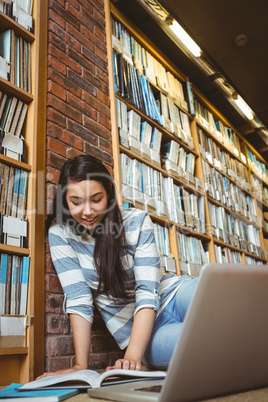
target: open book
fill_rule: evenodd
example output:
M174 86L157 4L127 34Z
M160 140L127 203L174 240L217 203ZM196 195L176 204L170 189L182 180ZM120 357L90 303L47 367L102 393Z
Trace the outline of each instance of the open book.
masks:
M130 370L117 369L104 372L101 374L92 370L81 370L65 374L59 375L48 376L25 384L18 389L22 391L28 389L38 389L51 387L59 389L66 388L91 388L101 387L102 385L106 385L116 384L123 381L129 381L148 378L164 378L167 373L160 371L142 371ZM105 384L102 383L108 379L110 381Z

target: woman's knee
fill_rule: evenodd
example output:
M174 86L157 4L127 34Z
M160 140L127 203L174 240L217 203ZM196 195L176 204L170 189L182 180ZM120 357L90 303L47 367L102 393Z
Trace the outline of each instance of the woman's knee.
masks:
M181 332L183 327L183 323L173 323L171 324L167 324L161 327L154 333L152 335L147 347L146 351L144 355L143 361L150 369L166 370L168 366L176 345L180 337Z

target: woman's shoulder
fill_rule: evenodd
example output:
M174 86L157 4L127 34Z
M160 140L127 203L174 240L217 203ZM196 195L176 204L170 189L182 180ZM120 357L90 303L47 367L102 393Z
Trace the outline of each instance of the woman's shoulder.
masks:
M148 212L132 207L134 208L128 208L120 207L122 217L123 221L137 220L142 221L147 215L148 217Z
M145 211L135 208L122 208L122 216L125 233L127 234L129 233L132 237L134 234L139 237L139 233L147 229L150 230L152 229L152 222L147 211Z
M70 234L70 229L66 224L62 224L52 223L52 224L49 229L48 232L49 237L57 236L64 237L68 237Z

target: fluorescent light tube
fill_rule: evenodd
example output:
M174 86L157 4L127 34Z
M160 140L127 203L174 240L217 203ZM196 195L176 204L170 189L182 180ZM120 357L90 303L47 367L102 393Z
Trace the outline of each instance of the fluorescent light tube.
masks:
M236 100L235 98L235 102L236 104L239 108L245 115L249 120L253 120L254 117L253 114L252 110L250 108L246 103L241 97L239 94Z
M168 26L170 27L170 28L173 32L195 57L200 57L201 55L201 50L200 48L192 39L187 33L180 25L176 20L173 20L172 24Z

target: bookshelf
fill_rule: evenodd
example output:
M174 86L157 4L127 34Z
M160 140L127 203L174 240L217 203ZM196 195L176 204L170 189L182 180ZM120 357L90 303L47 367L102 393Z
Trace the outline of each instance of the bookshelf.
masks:
M27 209L27 240L25 247L0 243L0 253L10 255L30 258L30 264L26 323L27 327L24 344L16 347L16 342L9 347L0 347L0 385L6 385L12 382L24 383L34 379L37 375L42 373L44 369L44 248L45 241L44 220L45 208L44 204L45 182L45 172L46 100L46 66L47 50L46 46L47 40L47 12L48 4L46 0L41 2L34 0L33 9L34 33L30 32L4 13L0 12L0 32L12 29L16 35L29 44L29 49L31 68L30 78L31 91L29 92L0 77L0 90L9 97L15 97L28 105L27 113L22 132L24 139L24 157L22 162L4 154L0 154L0 162L5 165L28 172Z
M201 265L207 260L220 262L267 263L268 221L268 210L267 197L268 185L267 164L245 139L203 95L198 89L189 83L190 77L185 76L147 37L108 0L104 1L105 6L109 85L111 104L111 123L114 166L114 174L120 204L132 205L148 211L154 224L168 236L168 245L171 256L174 260L177 274L190 272L191 276L197 276ZM195 160L192 171L188 172L181 168L180 159L176 159L176 152L189 155L189 160ZM158 177L160 196L147 190L148 184L147 175L152 186L156 186L154 176ZM154 148L155 133L160 134L160 146L156 154L146 148ZM196 205L196 200L201 200L196 217L193 209L188 209L190 199L190 206ZM149 124L151 132L151 143L146 141L146 128ZM171 193L170 203L177 202L172 212L166 197ZM172 272L174 265L168 266L167 258L162 267ZM179 187L183 195L173 197L175 187ZM166 211L156 199L163 201L168 207ZM160 252L164 260L168 253ZM155 101L158 112L154 113ZM179 202L184 204L181 212ZM199 250L194 257L193 250ZM200 220L204 226L200 230ZM161 242L158 237L157 242L161 246ZM161 194L161 185L164 189Z

